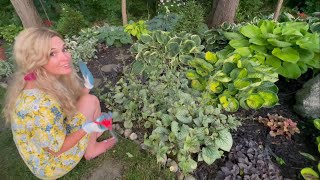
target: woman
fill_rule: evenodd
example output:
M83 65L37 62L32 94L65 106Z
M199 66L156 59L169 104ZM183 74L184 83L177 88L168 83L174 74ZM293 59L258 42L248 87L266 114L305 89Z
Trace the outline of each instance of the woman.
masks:
M21 156L33 174L42 179L56 179L64 175L74 168L84 155L87 160L93 158L105 152L115 144L116 138L111 138L106 141L97 142L97 138L107 129L91 121L101 120L101 112L99 100L94 96L89 94L89 89L82 86L80 79L77 75L73 67L71 57L60 35L54 31L44 28L30 28L21 32L16 38L14 46L14 56L16 61L17 69L9 86L6 102L5 111L6 121L10 121L14 140ZM85 78L85 83L86 87L93 88L92 82Z

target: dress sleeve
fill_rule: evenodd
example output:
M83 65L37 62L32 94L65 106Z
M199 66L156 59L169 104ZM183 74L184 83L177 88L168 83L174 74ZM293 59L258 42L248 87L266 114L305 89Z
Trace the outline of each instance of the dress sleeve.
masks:
M34 107L33 113L32 113L35 122L33 128L32 140L35 145L41 148L47 147L54 152L58 152L61 148L63 144L64 140L66 136L66 129L64 123L64 117L61 110L60 106L56 102L45 99L38 107Z

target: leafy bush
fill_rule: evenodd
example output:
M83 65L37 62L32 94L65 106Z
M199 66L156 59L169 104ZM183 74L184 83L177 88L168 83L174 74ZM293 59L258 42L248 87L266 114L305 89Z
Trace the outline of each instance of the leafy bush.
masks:
M234 48L234 52L239 54L244 57L253 57L257 62L271 66L279 74L287 78L296 79L306 72L308 68L315 69L320 69L320 64L319 60L320 52L319 34L309 32L309 25L305 22L288 22L278 23L271 21L264 20L255 25L251 24L243 26L240 30L240 33L233 34L230 38L226 37L230 40L229 45Z
M88 23L85 19L81 12L76 10L65 4L62 7L62 12L61 17L57 23L57 31L63 35L76 35L82 28L87 27Z
M131 44L132 42L131 36L127 33L125 32L123 27L121 26L110 26L107 24L99 28L99 35L97 36L100 42L104 42L105 43L109 46L116 45L116 46L120 46L123 44Z
M136 42L130 49L133 54L136 54L136 60L133 65L133 72L137 74L144 72L148 74L151 72L156 73L160 75L162 71L152 71L160 65L164 63L171 67L176 67L182 64L187 64L188 60L195 58L193 57L203 56L204 58L204 53L201 51L205 48L201 44L201 40L199 36L190 34L185 32L176 34L162 31L155 31L150 33L150 35L145 35L141 36L141 39Z
M176 26L175 27L175 31L179 32L184 31L195 34L199 34L199 27L203 27L204 21L203 14L204 16L204 11L201 6L194 1L188 1L183 9L182 8L180 12L177 12L180 18L179 19Z
M135 37L137 37L137 39L140 39L140 36L143 34L147 34L148 32L147 27L145 21L141 20L137 21L139 22L132 22L126 25L125 24L125 29L124 31L131 35Z
M23 28L20 26L18 26L14 24L10 24L10 25L0 27L0 38L3 38L7 43L11 43L15 40L14 39L20 31L22 31Z
M110 92L100 98L105 98L106 103L111 105L113 112L113 118L114 122L123 122L124 127L130 129L136 127L145 128L144 143L150 150L156 154L157 161L164 164L169 157L177 161L179 166L184 173L191 173L197 166L197 162L204 161L208 164L212 164L217 159L221 157L224 151L229 151L232 145L232 137L229 129L235 129L240 123L231 116L227 116L221 113L221 109L208 105L203 104L203 99L200 97L195 97L191 94L192 90L188 88L188 80L184 78L184 74L169 68L166 64L161 64L154 71L161 70L163 73L159 76L157 75L149 76L148 80L144 82L131 75L126 75L114 86L110 85Z
M255 62L254 57L246 57L236 53L231 53L226 50L224 50L217 53L207 52L204 59L198 58L194 58L188 62L190 68L186 73L187 78L191 81L191 87L202 92L202 95L207 99L206 101L210 104L221 104L226 111L234 112L238 110L239 105L246 109L252 108L253 109L258 109L262 107L273 107L278 101L277 93L278 89L274 84L277 80L277 74L271 70L273 69Z
M269 131L270 136L274 137L278 135L283 135L289 138L296 133L300 133L300 132L297 126L297 123L293 122L291 119L285 118L276 114L274 115L272 115L268 114L268 118L264 118L260 117L258 119L259 122L270 128L270 133Z
M320 2L317 0L305 0L305 5L307 6L303 7L302 6L302 10L308 14L311 14L315 12L319 12L320 6Z
M268 1L268 2L261 0L241 0L237 9L236 15L236 19L238 23L239 22L249 21L255 17L260 17L264 15L272 13L274 10L275 5L275 1L272 2Z
M99 30L98 32L98 27L94 27L90 28L84 29L79 32L79 36L65 37L65 42L71 53L72 54L73 62L75 64L75 68L79 66L77 65L79 60L85 61L89 61L93 58L95 58L96 46L98 42L97 35L98 37Z
M156 16L145 24L147 24L147 29L151 31L159 30L164 31L173 31L178 21L178 17L177 14L173 13L167 13L163 14L160 14Z

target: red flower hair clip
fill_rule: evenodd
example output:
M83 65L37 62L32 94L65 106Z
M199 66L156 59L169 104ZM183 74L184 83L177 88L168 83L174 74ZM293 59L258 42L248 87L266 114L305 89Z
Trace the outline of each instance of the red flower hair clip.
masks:
M36 80L36 76L35 72L30 72L32 73L29 73L24 76L24 80L27 81L31 81Z

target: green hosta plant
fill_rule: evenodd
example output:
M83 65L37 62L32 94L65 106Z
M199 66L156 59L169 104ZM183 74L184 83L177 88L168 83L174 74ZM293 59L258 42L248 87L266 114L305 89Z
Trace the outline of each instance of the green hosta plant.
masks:
M224 109L231 112L237 111L240 106L246 109L250 108L255 109L274 106L278 101L277 93L279 89L273 84L278 80L277 75L270 67L257 63L255 59L241 56L240 54L234 53L229 54L226 50L217 53L207 52L204 59L199 58L195 58L189 61L188 63L191 68L186 72L186 76L191 82L191 87L202 92L204 96L210 100L206 101L210 104L221 104Z
M136 54L136 60L133 66L133 72L137 74L141 73L143 71L147 73L153 70L157 70L157 66L165 64L171 67L176 67L182 64L187 64L187 62L195 57L204 57L204 53L201 51L205 48L201 44L201 40L199 36L183 32L184 33L175 33L177 34L161 31L155 31L150 34L140 36L141 37L130 49L133 54ZM161 73L160 71L157 72Z
M113 45L120 46L123 44L132 44L132 40L130 35L125 32L123 27L119 26L110 26L107 24L99 28L99 34L97 38L98 38L100 42L103 42L107 44L105 45L111 46Z
M164 31L172 31L177 23L178 21L178 15L174 13L166 13L164 14L160 14L156 16L152 19L146 23L147 27L148 30L151 31L159 30Z
M211 164L222 156L224 151L229 151L232 145L232 137L229 129L235 129L240 123L231 116L222 115L221 108L215 108L211 105L204 104L204 99L200 96L194 96L192 89L188 88L188 81L181 72L178 72L163 65L164 71L162 75L149 77L148 81L143 82L131 75L126 75L114 86L110 86L110 92L102 97L112 108L114 121L123 122L124 127L130 129L136 127L145 128L144 143L156 156L158 162L165 163L168 158L176 160L181 170L185 173L189 173L195 170L199 161L204 161L208 164Z
M124 31L131 35L135 37L137 37L137 39L141 39L140 38L141 35L149 33L149 32L146 25L145 21L141 20L137 21L139 22L132 22L126 25L125 26L125 27Z
M320 51L319 34L309 32L309 25L305 22L291 22L277 23L273 21L268 21L261 21L256 25L249 24L241 28L237 38L230 39L229 45L234 48L234 52L246 57L255 58L257 62L271 66L278 73L286 78L295 79L299 77L306 72L308 68L315 69L320 69Z

